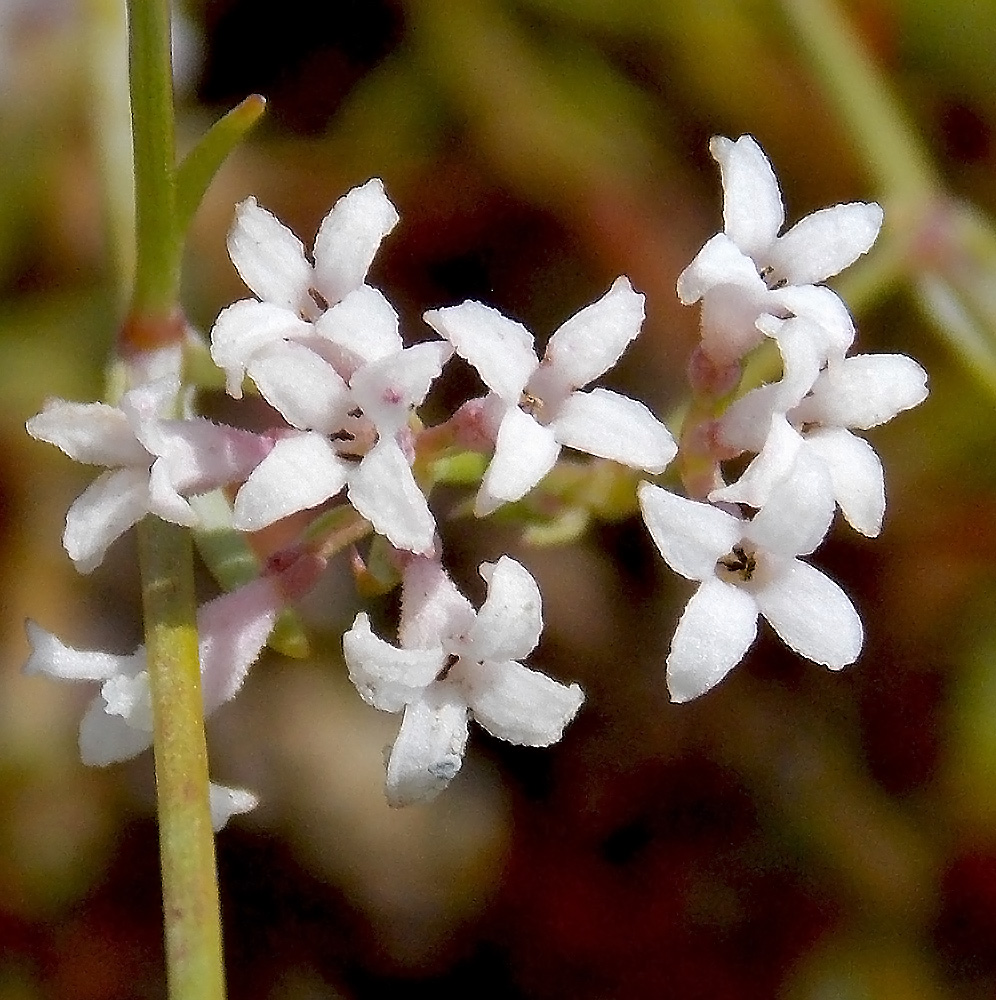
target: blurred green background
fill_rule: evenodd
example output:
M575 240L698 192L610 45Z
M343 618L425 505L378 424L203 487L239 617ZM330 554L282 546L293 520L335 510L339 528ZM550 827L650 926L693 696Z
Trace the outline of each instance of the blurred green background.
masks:
M510 550L541 580L548 626L533 665L585 687L588 703L553 751L509 747L475 729L465 770L435 805L395 813L384 805L382 752L399 723L360 702L335 650L357 607L347 563L339 560L302 611L318 635L313 659L265 658L208 727L214 778L258 790L263 804L218 839L232 998L783 998L791 1000L972 1000L996 995L996 429L996 255L987 220L996 212L996 5L978 0L873 0L844 9L858 41L813 28L811 0L337 0L206 0L183 5L178 47L179 135L183 149L221 112L254 91L270 99L267 118L220 173L195 222L184 275L189 318L206 332L220 308L245 294L224 249L235 202L252 193L309 243L328 208L349 186L380 175L403 217L371 272L401 313L408 341L429 336L420 313L473 296L546 335L624 272L648 296L646 326L612 378L664 416L678 406L698 313L676 303L675 277L721 222L719 175L706 150L710 135L754 134L782 180L790 221L837 200L880 199L888 212L881 245L845 279L864 351L904 351L931 373L930 400L869 436L885 461L890 502L882 537L872 543L839 525L816 559L856 600L868 633L860 662L837 676L795 658L767 633L721 688L690 705L669 705L662 664L688 587L664 568L638 520L601 527L572 549L526 549L511 529L457 519L444 527L447 560L476 598L475 565ZM122 305L130 196L121 13L113 0L2 0L0 15L0 562L4 644L0 697L0 1000L154 998L164 996L150 756L99 772L79 765L75 728L92 689L20 676L28 615L75 645L131 651L141 636L133 546L126 538L92 577L78 578L59 544L65 509L88 481L88 471L26 436L22 424L51 395L96 399ZM457 370L431 398L430 416L475 391L468 369ZM882 84L899 100L908 131L875 119ZM864 52L882 75L872 86L846 61Z

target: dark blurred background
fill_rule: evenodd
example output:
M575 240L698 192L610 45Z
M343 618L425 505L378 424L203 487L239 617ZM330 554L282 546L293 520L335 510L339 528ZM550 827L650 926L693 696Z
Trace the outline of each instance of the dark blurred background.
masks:
M383 802L383 754L399 722L362 704L346 678L337 642L359 607L346 561L337 561L301 612L314 628L315 656L299 661L268 654L208 726L214 778L258 790L262 806L233 822L217 841L231 994L235 1000L354 998L664 998L728 1000L974 1000L996 996L996 530L994 384L958 351L958 309L924 311L910 290L937 258L907 252L890 281L876 279L874 254L854 279L859 351L904 351L920 360L932 377L928 403L868 435L885 462L890 502L882 537L872 543L840 524L815 560L855 598L868 634L860 662L836 676L787 652L766 629L746 660L720 687L691 705L670 705L663 680L666 647L690 587L666 570L637 518L601 527L569 549L527 549L511 527L457 519L443 526L447 559L460 583L477 599L476 564L510 550L542 583L547 628L532 665L585 686L587 705L552 751L507 746L475 728L465 769L435 804L397 813ZM706 152L710 135L753 133L776 165L791 221L834 201L877 197L897 225L848 125L837 113L782 8L770 0L332 0L207 0L183 4L177 41L179 140L185 150L212 119L252 91L268 96L266 120L219 174L195 222L184 277L189 318L206 333L220 308L246 294L224 250L234 205L251 192L309 243L328 208L349 186L380 175L402 216L370 275L400 310L409 342L429 335L420 313L473 296L546 335L624 272L647 297L647 325L610 380L667 417L678 405L699 316L675 300L675 277L722 221L718 171ZM141 640L134 549L125 538L93 577L79 578L59 545L64 513L89 473L25 434L22 423L50 396L99 398L129 262L114 235L127 230L128 160L120 11L113 0L3 0L0 9L0 553L4 656L0 680L0 1000L121 1000L164 996L151 756L101 771L81 767L75 729L92 689L21 676L28 615L76 646L129 651ZM913 137L948 195L996 212L996 5L971 0L871 0L844 10L907 113ZM983 249L943 241L938 253L971 272L996 308L996 271ZM430 399L430 419L475 389L469 369L457 370ZM984 356L996 332L982 321Z

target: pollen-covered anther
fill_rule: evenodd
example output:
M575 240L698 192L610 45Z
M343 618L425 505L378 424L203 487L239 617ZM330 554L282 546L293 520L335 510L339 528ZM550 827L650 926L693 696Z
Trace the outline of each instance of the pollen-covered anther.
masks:
M731 575L737 577L744 582L749 582L757 570L757 562L756 553L740 543L734 545L729 553L718 560L717 569L722 576Z

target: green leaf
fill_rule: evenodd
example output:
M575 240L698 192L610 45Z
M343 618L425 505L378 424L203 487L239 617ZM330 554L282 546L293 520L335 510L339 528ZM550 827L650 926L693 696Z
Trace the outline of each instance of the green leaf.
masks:
M256 123L264 112L266 101L262 96L253 94L248 97L214 124L184 159L176 171L175 182L175 193L176 231L181 234L185 233L211 181L230 153Z

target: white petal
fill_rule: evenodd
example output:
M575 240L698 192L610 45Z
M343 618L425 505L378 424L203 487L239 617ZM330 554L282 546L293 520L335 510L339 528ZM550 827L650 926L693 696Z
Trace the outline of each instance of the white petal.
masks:
M808 285L789 285L767 293L767 307L769 311L781 314L793 315L811 322L820 328L826 336L831 356L843 357L854 340L855 332L853 321L846 306L836 292L824 286Z
M805 318L795 317L784 320L765 315L759 318L757 325L760 330L775 340L782 358L783 374L778 383L779 397L778 409L785 412L798 404L815 383L831 352L830 336L820 326Z
M881 207L874 203L856 203L838 205L815 212L804 218L775 241L767 255L766 263L773 268L775 274L786 279L790 285L814 284L823 281L844 269L869 250L874 243L882 224L883 214Z
M884 475L881 461L872 447L862 439L841 428L827 428L814 431L806 435L806 448L825 462L830 475L836 500L848 522L857 530L868 537L875 537L880 533L885 507Z
M779 382L759 386L733 402L720 419L719 434L722 443L731 448L746 451L761 452L770 431L772 418L781 405L783 392Z
M514 406L509 408L502 421L497 435L494 455L484 476L475 504L475 513L479 518L489 514L502 504L520 499L528 493L555 465L560 449L552 429L541 425L531 416Z
M798 654L832 669L838 669L854 661L860 653L863 635L861 622L850 600L839 586L815 568L800 560L787 560L783 570L755 589L755 597L761 612L785 643Z
M247 371L262 395L294 428L330 434L342 427L355 403L345 382L332 366L307 347L298 343L281 341L256 351L247 364Z
M735 363L764 340L756 325L759 316L771 311L770 292L756 272L750 282L718 284L703 297L700 324L703 351L712 359L721 365Z
M312 326L293 312L281 306L242 299L221 311L211 332L211 356L217 366L226 372L226 391L234 398L241 398L245 367L254 352L267 345L282 340L307 336L313 332Z
M642 482L638 488L639 503L650 534L668 565L681 575L693 580L704 580L713 578L717 561L742 539L744 523L718 507L684 498L647 482Z
M403 571L402 606L399 627L399 639L406 649L426 649L435 648L454 637L464 636L472 627L476 616L472 605L457 589L437 558L412 558Z
M444 341L433 341L416 345L362 366L357 370L350 381L353 397L364 413L375 425L382 437L396 434L407 422L413 406L422 405L432 382L441 372L443 366L452 353L452 346Z
M153 716L148 671L143 670L132 677L119 674L107 679L102 685L100 695L105 703L106 714L123 718L132 728L151 733L153 729Z
M272 577L261 576L236 590L223 594L204 605L198 610L199 652L202 681L202 695L205 715L212 713L218 706L231 699L241 689L250 668L259 657L285 601Z
M718 684L743 657L756 636L757 605L750 594L734 585L713 578L704 581L689 601L678 623L667 659L667 683L672 702L684 702L699 696Z
M330 304L337 302L363 283L371 263L384 237L392 230L399 220L397 211L386 195L382 180L374 178L344 194L324 219L317 234L314 251L316 284Z
M714 490L708 495L711 502L727 501L747 504L756 508L762 507L768 499L776 485L792 471L803 443L803 438L788 422L782 413L775 413L770 418L767 438L761 451L749 464L739 479L726 487Z
M811 396L803 402L792 416L800 420L861 429L867 429L886 422L899 413L920 404L927 397L926 374L919 364L904 355L868 355L860 354L831 363L813 387Z
M226 826L229 819L234 815L244 814L254 809L258 805L259 801L256 795L246 789L229 787L211 782L209 786L209 802L213 832L217 833Z
M411 704L406 708L400 730L388 761L386 791L389 804L396 807L429 801L445 788L460 769L467 740L467 707L447 686L437 684L426 693L426 697Z
M102 473L72 505L68 511L63 539L65 549L81 573L89 573L100 564L110 544L148 513L148 469L126 468Z
M445 664L447 655L441 647L422 649L400 649L373 634L366 613L358 613L352 626L343 636L343 651L350 679L365 702L379 709L390 712L398 712L408 704L419 699L424 689L433 683Z
M791 556L810 553L822 542L829 528L836 505L831 477L825 463L806 448L801 447L788 474L774 484L762 508L751 521L744 535L761 548L774 553Z
M106 714L104 697L98 696L91 703L81 722L79 733L79 749L82 763L87 766L105 766L132 758L152 745L153 735L151 731L134 728L121 716Z
M230 256L243 281L261 300L282 307L295 313L305 305L313 274L299 239L272 214L258 205L255 198L250 197L237 206L235 220L227 240Z
M560 383L568 390L581 388L612 367L639 332L645 315L643 295L634 291L627 277L619 277L605 295L570 318L550 337L544 356L543 367L551 369Z
M316 506L337 494L346 483L350 466L337 455L331 443L321 434L299 433L278 441L271 452L250 475L237 494L232 525L238 530L256 531L290 514Z
M180 495L171 480L169 467L165 460L156 459L149 472L147 488L148 494L148 511L166 521L188 527L192 527L198 524L198 516L185 498Z
M104 680L120 674L132 676L145 668L144 649L128 655L109 654L101 651L79 650L65 645L56 637L29 619L25 627L31 651L23 670L27 674L46 674L52 677L67 680Z
M766 287L759 275L757 266L751 257L745 253L724 233L719 233L706 242L692 261L679 276L677 283L677 294L682 303L688 305L694 303L716 286L730 284L765 291Z
M760 261L781 228L784 220L784 212L779 185L769 161L755 140L749 135L743 135L734 142L724 137L714 137L709 144L710 152L721 168L724 199L724 231L742 251Z
M589 454L609 459L656 474L662 473L677 451L677 446L668 430L643 404L624 395L600 388L585 392L574 392L564 402L550 426L556 438L561 444Z
M578 684L564 685L541 673L527 668L515 661L474 664L462 675L469 705L476 721L491 734L514 744L532 746L548 746L560 739L566 726L576 715L585 697Z
M426 553L432 551L435 523L425 497L415 480L410 467L397 443L391 439L381 439L363 458L358 468L350 475L348 495L350 501L360 514L371 522L377 532L386 536L394 547L418 553Z
M336 348L336 363L344 377L349 377L358 366L400 352L403 346L397 313L380 291L367 285L361 285L322 314L315 323L315 331Z
M488 583L487 597L479 610L462 652L475 660L514 660L527 656L537 645L543 627L541 597L539 589L534 579L522 565L507 556L502 556L496 564L485 564L480 569Z
M114 467L148 462L148 452L137 439L122 409L99 403L80 404L59 399L51 399L46 402L44 409L26 422L26 430L33 438L55 445L71 458L84 463Z
M451 343L458 354L476 368L486 385L508 403L517 404L530 377L538 366L532 336L523 325L504 316L495 309L474 301L467 301L459 305L426 312L423 318L434 330Z

